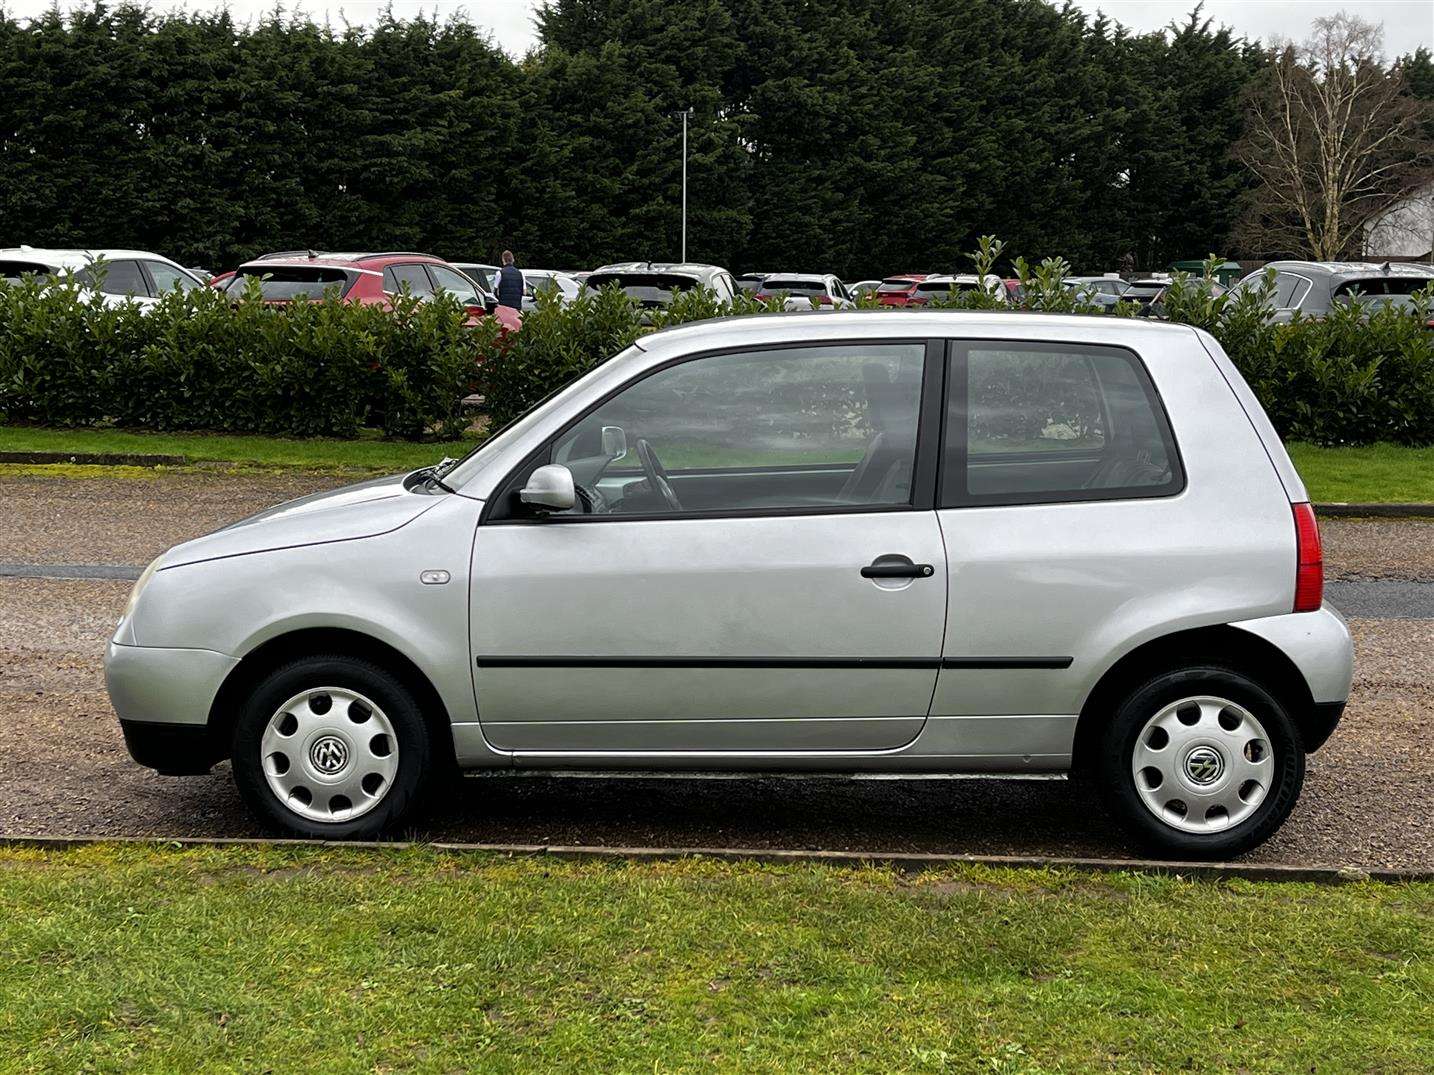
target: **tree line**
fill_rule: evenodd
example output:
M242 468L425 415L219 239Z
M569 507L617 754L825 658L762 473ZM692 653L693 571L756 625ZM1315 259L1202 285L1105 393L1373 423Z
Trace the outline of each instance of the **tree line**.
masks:
M1082 271L1161 266L1175 258L1227 252L1252 173L1234 158L1248 87L1271 63L1270 54L1193 13L1165 35L1134 35L1104 19L1036 0L825 0L821 4L743 0L553 0L538 14L539 48L513 59L467 21L383 17L371 27L333 26L282 13L240 24L227 12L157 13L128 3L18 21L0 6L0 245L139 246L218 270L269 248L420 249L456 259L490 260L510 246L525 264L583 268L619 258L676 258L680 240L680 109L690 107L689 256L739 269L822 269L853 279L892 271L953 270L979 234L997 232L1029 260L1060 254Z

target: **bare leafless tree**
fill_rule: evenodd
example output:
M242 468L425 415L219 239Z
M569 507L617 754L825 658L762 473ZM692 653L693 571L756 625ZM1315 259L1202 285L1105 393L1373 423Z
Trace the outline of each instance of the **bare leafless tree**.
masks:
M1404 93L1404 75L1398 63L1386 67L1382 52L1382 28L1343 12L1314 20L1314 34L1302 44L1280 43L1267 71L1250 95L1245 135L1235 148L1238 158L1252 170L1258 182L1238 233L1244 247L1252 255L1299 254L1326 261L1359 252L1365 228L1430 180L1434 154L1427 121L1432 105Z

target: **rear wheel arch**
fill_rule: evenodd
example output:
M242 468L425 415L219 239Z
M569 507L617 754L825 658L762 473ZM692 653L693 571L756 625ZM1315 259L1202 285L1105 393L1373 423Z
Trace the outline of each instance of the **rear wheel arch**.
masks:
M1120 703L1144 682L1161 673L1204 664L1215 664L1233 669L1259 684L1281 702L1302 732L1314 716L1314 701L1303 675L1286 654L1269 641L1235 627L1221 625L1178 632L1151 640L1128 652L1111 666L1088 695L1078 719L1073 746L1072 769L1087 772L1095 762L1102 734Z
M436 763L456 769L450 716L440 696L427 676L412 660L391 645L362 632L341 628L306 628L277 636L252 649L229 673L211 705L208 724L214 745L227 757L240 707L247 696L269 675L283 666L303 657L326 655L355 657L367 660L389 671L409 690L418 704L428 726Z

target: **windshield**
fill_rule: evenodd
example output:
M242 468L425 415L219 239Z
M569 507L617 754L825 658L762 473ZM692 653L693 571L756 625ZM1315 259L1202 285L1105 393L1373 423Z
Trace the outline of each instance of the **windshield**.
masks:
M615 286L644 307L667 306L678 292L690 290L698 285L698 281L692 277L660 273L603 273L590 276L585 282L584 287L589 290L600 290L606 287Z
M924 282L917 285L915 289L916 294L926 295L956 292L975 291L981 288L974 282L962 282L940 281L938 282Z
M343 269L318 266L285 266L251 265L241 267L225 288L227 294L238 295L243 293L250 278L259 278L261 297L267 301L284 301L298 299L321 299L329 289L334 289L340 297L351 287L351 276Z
M907 279L891 279L883 281L876 289L878 293L903 293L912 290L915 285L914 281Z
M519 439L543 418L569 389L573 389L595 376L609 363L642 351L635 345L631 345L618 354L595 366L580 377L556 388L524 414L515 418L481 441L453 465L439 473L439 477L449 486L460 489L484 471L502 455L505 447Z
M42 264L19 261L0 261L0 281L11 282L17 282L25 275L47 276L51 274L51 270Z
M827 284L821 280L793 278L769 278L762 285L760 290L765 293L772 294L783 291L798 295L827 295Z

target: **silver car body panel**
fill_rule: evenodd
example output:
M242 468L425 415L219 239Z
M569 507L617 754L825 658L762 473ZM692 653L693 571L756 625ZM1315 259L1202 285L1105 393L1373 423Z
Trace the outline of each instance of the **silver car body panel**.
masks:
M447 711L460 764L473 767L1057 772L1069 767L1076 722L1090 690L1119 659L1143 643L1182 629L1228 624L1278 646L1304 675L1316 702L1340 702L1349 692L1351 650L1346 625L1335 612L1293 614L1295 538L1290 506L1304 488L1253 396L1215 342L1189 328L1128 319L917 311L777 315L721 320L651 334L540 405L444 476L460 495L430 494L394 477L295 502L165 553L117 634L108 662L116 709L123 719L199 723L233 662L298 629L358 631L399 651L432 683ZM662 363L719 349L844 340L922 340L933 337L1121 345L1139 354L1166 407L1188 479L1178 495L1146 499L803 515L479 523L487 500L549 438L627 382ZM857 568L891 552L933 565L933 575L892 586L860 576ZM420 583L424 571L447 572L448 584Z

